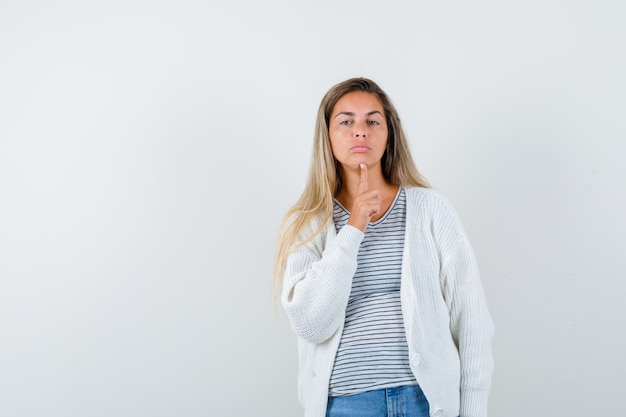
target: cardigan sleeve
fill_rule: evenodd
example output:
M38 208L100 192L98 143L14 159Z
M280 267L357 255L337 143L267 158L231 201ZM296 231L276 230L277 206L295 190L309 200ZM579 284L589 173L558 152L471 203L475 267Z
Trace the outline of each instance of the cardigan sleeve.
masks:
M325 247L321 244L324 236L318 236L311 242L297 249L289 255L285 269L281 302L294 331L298 336L312 343L321 343L331 337L343 323L352 283L352 279L357 267L357 255L364 233L355 227L346 224L335 237L325 239ZM320 233L334 234L334 230L328 231L324 230Z
M441 199L434 215L434 230L440 237L440 253L442 257L441 279L444 296L450 312L450 329L459 352L460 364L460 417L487 417L488 397L493 369L493 360L491 347L493 335L493 324L488 311L483 288L474 253L458 217L448 202Z

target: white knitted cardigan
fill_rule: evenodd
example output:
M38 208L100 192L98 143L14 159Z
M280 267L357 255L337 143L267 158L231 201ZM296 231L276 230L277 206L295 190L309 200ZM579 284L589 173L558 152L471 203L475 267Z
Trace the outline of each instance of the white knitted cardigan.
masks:
M458 217L448 202L433 189L405 188L407 201L406 235L404 245L401 282L402 311L409 350L410 366L430 405L431 417L486 417L493 364L491 348L493 325L489 315L474 255ZM364 235L359 229L346 225L336 234L332 219L315 239L299 248L289 256L286 267L281 301L298 339L299 361L298 396L305 410L305 417L325 417L329 382L344 323L346 308L357 263L358 250ZM311 224L309 230L315 230L316 224Z

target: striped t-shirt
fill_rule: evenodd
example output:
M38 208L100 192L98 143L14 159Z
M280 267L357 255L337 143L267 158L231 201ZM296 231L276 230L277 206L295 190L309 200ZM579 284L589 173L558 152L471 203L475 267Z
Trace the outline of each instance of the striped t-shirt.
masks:
M387 212L376 222L369 223L359 249L357 260L357 267L352 283L352 287L346 311L345 325L336 356L329 387L329 396L349 395L377 389L417 384L409 366L408 349L401 310L400 287L402 256L406 223L406 200L404 191L401 187ZM351 213L335 199L333 219L338 232L347 222Z

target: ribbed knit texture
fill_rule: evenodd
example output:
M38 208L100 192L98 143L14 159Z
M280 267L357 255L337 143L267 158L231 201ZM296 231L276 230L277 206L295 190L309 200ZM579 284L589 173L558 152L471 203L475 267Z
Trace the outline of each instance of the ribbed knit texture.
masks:
M411 368L429 402L431 415L445 417L486 417L493 365L491 349L493 327L487 308L474 255L458 218L448 202L435 191L421 188L406 188L407 204L406 233L402 266L401 291L402 308ZM330 375L343 329L346 308L357 263L357 253L364 234L353 226L345 225L338 234L330 221L316 238L290 255L285 270L282 303L294 331L298 336L299 360L298 393L305 410L305 417L325 417ZM316 230L313 223L310 230Z

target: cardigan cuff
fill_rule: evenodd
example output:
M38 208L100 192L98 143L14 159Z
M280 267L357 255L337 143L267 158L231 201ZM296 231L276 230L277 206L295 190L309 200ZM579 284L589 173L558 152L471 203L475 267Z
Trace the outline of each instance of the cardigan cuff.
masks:
M343 249L346 255L351 259L356 259L357 257L360 245L364 237L364 232L357 228L351 225L346 224L342 228L337 235L334 243Z

